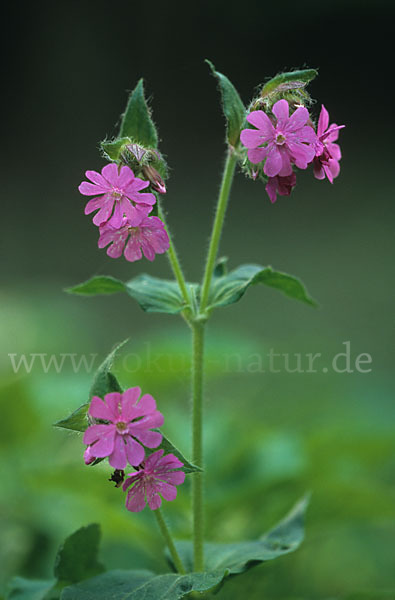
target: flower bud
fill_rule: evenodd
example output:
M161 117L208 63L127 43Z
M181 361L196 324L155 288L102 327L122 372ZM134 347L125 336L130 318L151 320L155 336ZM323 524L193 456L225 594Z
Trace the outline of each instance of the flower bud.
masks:
M84 454L84 461L86 465L89 465L93 463L96 459L96 457L92 454L91 447L92 446L88 446L85 451Z
M166 187L164 182L158 171L150 165L144 165L141 171L143 176L146 180L150 181L152 188L161 194L166 194Z

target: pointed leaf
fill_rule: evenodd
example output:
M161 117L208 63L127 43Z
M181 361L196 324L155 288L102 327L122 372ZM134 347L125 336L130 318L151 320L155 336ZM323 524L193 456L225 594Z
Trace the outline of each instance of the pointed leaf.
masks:
M151 114L146 101L144 93L143 81L141 78L129 98L125 112L122 118L119 134L119 137L130 137L136 142L150 148L156 148L158 143L158 138L155 126L151 118Z
M104 398L105 394L112 392L122 392L122 389L116 378L111 372L114 360L116 355L119 351L129 340L129 338L114 346L115 347L103 361L96 372L90 389L89 396L90 400L94 396L99 396L100 398Z
M213 277L220 277L225 276L228 272L228 265L227 267L228 262L228 258L226 257L221 257L217 262L213 273Z
M145 274L141 274L125 284L127 293L136 300L142 309L147 312L156 312L174 314L181 312L186 306L177 282L169 280L162 279ZM188 284L189 286L193 285L197 284Z
M213 278L209 299L209 309L221 306L225 306L237 302L244 294L250 285L261 283L274 288L278 289L288 296L314 306L316 305L315 301L309 296L304 286L300 280L290 275L278 271L274 271L271 267L264 267L257 265L242 265L229 273L218 277Z
M97 559L101 534L99 525L95 524L91 524L78 530L68 537L60 548L55 561L54 572L55 576L59 581L71 583L75 583L96 575L104 571L104 567L99 563Z
M318 75L318 71L315 69L307 69L303 70L297 70L276 75L276 76L268 81L264 86L262 90L262 97L270 94L278 88L283 89L293 89L296 87L301 87L303 88Z
M107 393L114 392L122 392L122 388L116 378L111 371L116 353L128 342L128 338L115 347L100 365L95 374L93 380L89 393L89 402L83 404L79 408L66 418L60 420L54 424L57 427L63 428L79 432L83 432L87 429L88 425L87 413L90 401L93 396L98 396L103 399Z
M156 448L152 449L146 448L146 454L149 455L158 450L163 449L165 454L173 454L182 462L184 466L180 470L184 471L187 475L188 473L201 472L202 469L188 461L185 457L161 431L162 435L162 443ZM159 431L158 429L154 431Z
M246 111L244 106L236 89L227 77L216 70L213 64L208 60L206 60L214 76L218 79L222 100L222 106L225 117L227 121L227 138L230 145L234 147L238 144L240 136L246 117Z
M130 138L126 137L122 137L112 140L105 140L100 143L100 145L104 155L104 157L111 161L117 161L120 157L121 152L125 144L131 143Z
M87 429L88 425L87 414L89 403L85 403L67 417L56 422L54 426L67 429L73 431L79 432L83 432Z
M304 518L309 498L304 496L293 508L275 527L258 540L226 544L205 543L205 566L207 570L216 571L226 570L230 574L238 574L259 563L265 562L296 550L304 539ZM191 541L176 542L177 549L186 568L191 568L193 563L193 549Z
M78 584L65 588L62 593L61 600L171 600L179 600L185 597L192 591L201 592L207 591L218 585L224 577L224 571L205 573L190 573L185 575L173 574L155 575L147 571L131 571L113 570Z
M65 290L68 293L88 296L110 294L125 291L125 285L122 281L110 276L95 276L84 282L74 286Z

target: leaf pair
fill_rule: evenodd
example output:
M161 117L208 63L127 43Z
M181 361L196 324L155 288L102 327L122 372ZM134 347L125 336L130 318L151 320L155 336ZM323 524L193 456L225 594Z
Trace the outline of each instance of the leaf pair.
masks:
M242 265L230 272L226 273L226 265L222 260L216 268L210 290L207 310L229 305L238 301L251 285L262 284L277 289L287 296L298 300L313 306L317 305L315 301L311 298L300 280L290 275L274 270L270 267L264 267L257 265ZM144 311L173 314L177 314L187 307L176 281L162 279L145 274L142 274L125 283L110 276L98 276L68 289L69 293L87 296L116 293L122 291L135 299ZM199 284L193 283L186 284L194 298L199 299L200 289Z
M259 540L229 544L206 544L206 571L199 573L190 572L185 575L170 573L158 575L148 570L129 571L115 570L103 573L103 567L97 559L100 533L99 527L95 524L82 528L67 538L57 554L54 572L56 580L38 582L15 578L11 584L8 600L109 600L159 600L179 600L185 597L191 592L204 592L217 589L228 576L242 573L252 566L268 561L295 550L304 538L304 515L308 501L304 497L280 523ZM192 561L192 548L189 542L178 542L177 546L186 567L191 569Z

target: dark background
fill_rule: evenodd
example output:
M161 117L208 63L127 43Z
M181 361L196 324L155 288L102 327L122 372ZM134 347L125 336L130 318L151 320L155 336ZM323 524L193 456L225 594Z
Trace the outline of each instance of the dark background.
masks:
M357 590L394 587L395 494L393 369L393 122L393 5L385 2L250 2L149 2L56 2L20 3L8 7L2 27L4 69L2 138L1 331L2 475L6 484L0 496L4 581L16 573L38 577L48 576L54 551L64 535L94 519L103 522L106 563L130 567L129 555L141 566L143 551L156 569L159 554L148 516L126 516L98 475L87 475L80 463L80 442L49 429L52 422L85 401L89 376L34 372L23 377L13 375L7 353L55 352L107 353L114 343L132 334L131 352L138 352L149 339L153 349L177 356L175 373L123 373L126 383L141 385L161 398L170 431L187 450L189 442L184 423L188 395L187 332L171 317L143 315L129 299L120 296L85 300L64 295L61 289L101 272L125 279L141 272L169 276L165 257L158 257L153 265L112 260L96 247L97 231L83 211L85 201L76 190L86 171L103 167L97 142L114 134L129 91L142 75L171 172L164 203L188 279L199 280L224 156L224 124L215 82L203 60L208 57L235 85L247 104L260 82L282 70L306 66L319 68L319 76L310 86L311 95L326 106L333 120L347 127L341 134L342 170L334 185L314 180L311 172L300 173L295 192L271 206L262 185L236 177L221 252L229 256L232 266L246 261L267 264L301 277L322 308L316 311L294 303L269 290L255 289L241 303L218 314L210 329L208 357L237 350L243 356L272 347L281 352L319 352L333 357L349 339L354 355L367 351L373 358L372 374L220 374L209 370L207 385L208 476L213 490L208 497L211 538L239 539L260 534L307 488L314 491L306 544L298 554L252 572L243 580L230 584L224 597L237 597L239 584L260 599L262 588L274 597L324 598ZM181 499L182 518L173 505L168 510L180 536L188 532L187 493ZM251 435L256 441L252 459L247 446ZM224 467L217 464L219 455L227 456Z

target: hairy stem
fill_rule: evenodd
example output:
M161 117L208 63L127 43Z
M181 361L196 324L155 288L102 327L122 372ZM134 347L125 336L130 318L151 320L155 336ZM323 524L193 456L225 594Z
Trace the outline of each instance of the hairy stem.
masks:
M165 521L162 513L160 508L153 511L156 517L159 527L169 549L174 565L176 568L178 573L182 574L186 574L186 570L178 553L176 549L175 545L168 527Z
M177 254L166 220L165 214L158 199L157 203L158 209L158 215L164 224L168 235L170 244L167 254L171 267L176 279L180 289L181 293L186 304L190 305L190 299L187 286L183 272Z
M224 169L223 176L217 206L210 242L203 281L202 286L202 290L200 306L200 313L204 315L208 302L209 292L213 273L217 257L218 249L223 227L225 215L237 160L235 153L229 149Z
M192 425L193 447L193 463L198 467L203 468L203 445L202 441L203 427L203 369L204 347L204 322L196 321L192 323L192 340L193 348L192 371ZM204 571L204 552L203 548L204 538L203 483L203 474L200 472L195 472L192 479L193 534L194 556L194 571Z

